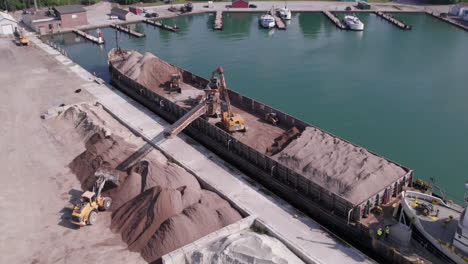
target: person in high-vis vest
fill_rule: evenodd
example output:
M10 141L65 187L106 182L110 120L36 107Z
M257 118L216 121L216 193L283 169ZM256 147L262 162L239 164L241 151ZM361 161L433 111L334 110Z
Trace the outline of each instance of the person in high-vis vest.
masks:
M385 237L387 238L389 236L390 232L390 225L386 225L385 230Z
M380 226L377 230L377 236L379 240L382 236L383 232L383 231L381 227Z

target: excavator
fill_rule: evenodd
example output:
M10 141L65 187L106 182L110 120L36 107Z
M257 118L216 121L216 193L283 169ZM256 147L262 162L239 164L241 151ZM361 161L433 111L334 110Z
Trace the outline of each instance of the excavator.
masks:
M70 219L71 223L81 227L88 225L92 225L96 223L98 211L104 211L109 209L112 203L112 199L109 197L102 197L101 192L106 182L111 182L117 185L118 183L119 174L111 169L104 168L100 168L94 174L97 179L93 186L92 191L85 191L81 196L80 202L75 205Z
M25 46L29 45L29 41L26 37L25 31L24 29L20 29L19 31L19 35L17 43L18 45Z
M242 116L238 114L233 114L224 77L224 72L221 66L214 71L205 91L205 95L199 104L193 108L178 120L169 128L164 132L165 136L169 138L175 136L191 123L199 117L205 114L209 117L218 117L219 113L218 109L221 109L221 123L224 129L229 132L236 132L238 131L245 132L246 128L244 120Z
M235 132L240 131L245 132L246 130L245 122L242 116L238 114L233 113L229 98L228 92L224 76L224 71L222 67L218 67L212 74L212 79L211 77L212 82L217 80L216 75L220 76L219 77L219 82L218 88L220 96L224 101L224 105L221 103L222 124L225 130L229 132Z

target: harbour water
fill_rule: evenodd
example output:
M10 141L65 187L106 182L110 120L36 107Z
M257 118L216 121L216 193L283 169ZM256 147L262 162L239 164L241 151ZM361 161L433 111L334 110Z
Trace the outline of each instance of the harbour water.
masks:
M462 199L464 191L463 184L468 178L468 33L424 14L394 14L414 28L409 31L401 30L372 14L357 14L366 27L364 32L340 31L320 13L296 13L285 31L260 29L257 20L260 14L231 14L225 14L223 31L212 31L214 13L165 19L165 23L178 25L181 30L177 33L166 31L144 24L131 25L133 29L146 34L146 38L135 38L119 32L119 45L123 48L152 52L163 59L207 78L216 67L221 66L225 69L228 87L295 116L354 143L358 144L415 170L415 176L424 179L434 178L436 184L456 196L449 199ZM74 61L104 79L109 80L107 68L107 52L115 46L115 29L102 28L106 44L102 48L71 33L53 36L49 39L63 47Z

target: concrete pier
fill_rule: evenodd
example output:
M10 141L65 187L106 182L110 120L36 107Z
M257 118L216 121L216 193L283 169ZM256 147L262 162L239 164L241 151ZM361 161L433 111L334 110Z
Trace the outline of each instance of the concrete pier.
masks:
M272 8L269 12L274 18L275 20L276 27L281 30L285 30L286 29L286 25L283 19L277 15L276 10Z
M159 21L152 20L146 19L148 20L143 20L143 22L169 31L178 32L179 30L176 26L172 26L164 24L163 23Z
M448 18L444 17L441 17L440 14L437 14L433 12L427 12L425 13L433 17L448 23L457 27L466 30L464 31L468 31L468 26L463 25L459 23L457 23Z
M132 30L128 27L112 24L109 26L118 30L129 34L130 35L137 37L145 37L145 34L140 33Z
M213 27L213 29L218 30L222 30L223 26L223 11L216 11Z
M406 30L410 30L412 27L396 19L390 15L382 12L380 11L375 11L374 13L378 16L384 19L393 24L401 29Z
M326 11L322 11L325 16L333 23L340 29L345 30L347 29L347 26L337 17L332 13L330 11L324 10Z
M104 44L104 40L93 36L86 33L82 31L77 29L73 29L73 32L78 35L88 40L100 45L103 44Z

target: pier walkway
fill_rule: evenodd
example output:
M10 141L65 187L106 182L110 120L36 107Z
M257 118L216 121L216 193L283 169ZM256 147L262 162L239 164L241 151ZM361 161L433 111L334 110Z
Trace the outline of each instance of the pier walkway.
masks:
M388 14L384 13L380 11L375 11L374 13L378 16L384 19L393 24L401 29L406 30L410 30L412 27L408 25L403 22L398 20L392 16Z
M141 105L117 90L112 90L105 86L91 83L83 87L97 98L100 104L115 117L153 146L178 162L185 168L195 174L198 178L222 193L227 199L245 209L249 214L254 215L264 222L268 228L274 230L300 252L308 263L361 263L376 263L359 251L329 233L312 219L306 216L281 199L277 197L236 169L228 165L220 158L202 146L193 142L187 135L181 134L171 139L166 139L163 134L164 130L171 126L167 122Z
M213 25L213 29L218 30L222 30L223 28L223 11L216 11L215 17Z
M277 28L281 30L285 30L286 29L286 25L283 19L277 15L276 10L272 8L269 12L271 16L273 16L275 20L275 24Z
M322 11L323 14L333 23L340 29L345 30L347 29L347 26L337 17L332 13L329 11Z
M180 29L175 26L172 26L164 24L163 23L159 21L152 20L146 19L148 20L143 20L143 22L163 29L166 30L174 32L178 32L179 30Z
M84 38L97 44L104 44L104 40L103 39L99 40L98 38L88 34L85 32L77 29L73 29L73 32L78 35Z
M130 35L137 37L145 37L145 34L144 34L131 30L129 27L123 26L112 24L109 26L118 30L129 34Z

